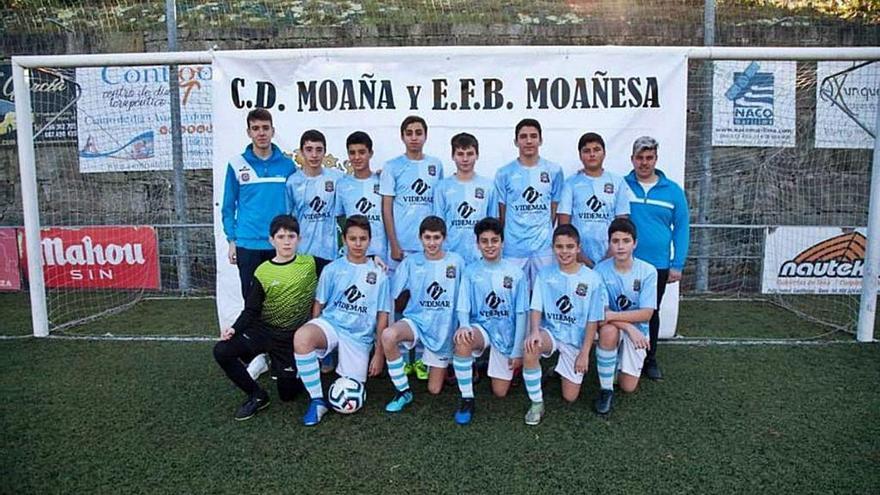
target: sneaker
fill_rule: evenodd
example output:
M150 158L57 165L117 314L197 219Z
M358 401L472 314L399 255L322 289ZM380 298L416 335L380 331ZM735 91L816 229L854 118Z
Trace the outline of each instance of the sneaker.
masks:
M532 403L530 407L525 416L525 424L533 426L538 425L541 421L543 417L545 410L543 402L537 403Z
M659 366L655 360L650 362L646 363L642 371L642 375L650 379L655 381L662 380L663 376Z
M306 426L313 426L318 424L329 409L324 399L322 398L310 400L308 409L303 418L303 424Z
M255 415L259 411L269 406L270 400L266 391L261 390L254 395L250 397L247 401L242 404L235 415L235 420L242 421L249 419Z
M404 373L406 376L410 376L414 374L415 372L415 368L413 363L406 363L404 367Z
M414 362L412 366L415 372L417 379L421 381L427 381L429 376L429 371L427 365L420 359Z
M613 390L606 390L602 389L599 396L595 402L595 409L598 414L602 415L606 415L610 413L612 409L613 397Z
M253 380L257 380L262 374L269 370L268 362L268 358L266 354L259 354L248 364L247 371Z
M473 415L475 405L475 401L472 397L468 399L462 398L459 407L454 416L456 424L461 425L466 425L470 423Z
M388 412L396 413L401 411L408 405L413 401L413 393L409 390L401 392L397 392L395 398L386 405L385 410Z

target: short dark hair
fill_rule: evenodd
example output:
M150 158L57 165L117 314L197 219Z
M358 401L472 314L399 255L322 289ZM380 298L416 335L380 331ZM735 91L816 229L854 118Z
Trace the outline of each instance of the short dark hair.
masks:
M359 144L365 145L370 152L374 151L373 150L373 142L370 136L366 132L360 131L355 131L348 136L346 140L346 149L352 145Z
M251 121L269 121L271 125L273 120L271 113L267 110L263 108L257 108L250 111L247 115L246 121L249 128Z
M580 236L578 231L573 225L569 224L563 224L558 226L557 226L553 232L552 240L555 242L556 238L560 236L568 236L573 238L580 245Z
M628 218L623 217L619 218L615 218L608 227L608 238L610 239L613 233L618 232L626 233L631 235L634 241L637 240L637 231L634 223Z
M300 228L298 220L293 216L286 214L281 214L274 217L270 224L269 233L272 238L279 230L283 229L294 232L298 235L300 234Z
M350 228L355 227L361 228L367 232L369 237L372 237L370 222L368 218L363 215L357 214L351 216L346 219L344 224L343 231L343 237L347 234Z
M529 118L525 118L518 122L515 128L515 139L517 139L520 131L523 127L535 127L538 131L539 137L543 136L542 135L542 131L541 124L535 119Z
M444 220L437 216L432 215L424 218L421 222L419 228L419 237L427 231L440 232L445 239L447 232L447 228Z
M504 238L503 227L501 223L497 218L491 217L485 217L476 223L474 227L474 233L477 238L484 232L491 232L500 235L502 242Z
M428 131L428 127L425 120L421 116L411 115L405 118L402 122L400 128L400 134L403 135L407 127L413 123L417 123L421 124L426 135Z
M479 144L477 138L471 134L465 132L454 135L451 139L451 147L453 155L457 149L464 149L473 147L479 155Z
M326 150L326 139L323 133L319 131L314 129L310 129L303 133L300 139L300 150L304 146L307 141L316 142L321 142Z
M603 138L599 134L592 132L587 132L581 136L578 142L578 153L587 143L598 143L602 146L603 152L606 148L605 143Z

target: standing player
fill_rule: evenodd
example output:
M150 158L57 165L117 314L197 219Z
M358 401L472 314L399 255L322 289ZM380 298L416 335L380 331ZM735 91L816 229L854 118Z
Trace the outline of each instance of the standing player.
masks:
M385 406L387 412L399 412L413 400L400 351L398 345L411 349L420 341L424 344L424 362L429 368L428 389L431 394L438 394L442 389L452 351L452 334L456 324L454 309L463 266L463 261L459 255L442 250L447 228L442 219L435 216L429 216L420 222L419 233L424 252L407 256L399 266L393 276L392 297L398 297L405 289L410 291L409 301L403 313L403 319L394 323L382 334L382 345L387 361L389 375L397 391L395 398Z
M564 180L560 166L541 157L539 151L542 141L542 130L539 122L533 119L523 119L515 127L515 142L519 152L518 158L500 169L496 174L495 182L499 203L499 217L505 229L505 247L504 256L521 266L532 284L539 270L552 263L551 235Z
M315 259L319 275L325 266L338 256L336 210L336 184L343 174L339 170L324 168L323 163L326 152L326 140L323 134L316 130L307 130L302 135L300 141L300 152L304 159L302 174L293 175L288 179L286 189L287 211L299 220L302 230L301 252L312 255Z
M603 169L605 154L605 143L600 135L590 132L581 136L578 143L579 156L584 168L566 180L558 207L559 224L572 223L581 235L581 261L592 267L608 256L608 246L607 229L614 218L627 217L630 212L630 202L632 194L623 177Z
M285 213L285 183L290 175L295 174L296 168L292 160L283 154L279 147L272 143L274 130L271 113L264 109L254 109L247 114L247 134L251 141L242 154L232 157L228 162L221 213L223 226L228 243L228 261L238 267L242 297L246 297L252 281L254 272L260 264L274 257L277 253L266 237L270 222L278 215Z
M498 397L504 397L508 393L514 371L522 366L522 345L525 333L528 301L528 285L524 274L518 266L502 258L503 240L503 227L497 219L488 216L476 224L474 231L482 258L469 265L462 277L456 308L460 327L455 334L453 364L462 399L454 420L459 424L469 424L474 410L474 396L471 372L474 358L482 355L490 347L488 375L492 378L492 391Z
M555 370L562 378L562 397L569 402L575 401L579 395L583 377L588 368L590 350L595 338L599 322L604 318L604 289L601 279L594 271L578 262L580 242L578 231L571 225L560 225L553 232L552 242L557 264L546 267L539 272L534 285L530 308L530 332L525 341L524 347L523 378L529 398L532 403L525 417L526 425L538 425L542 419L545 411L542 393L540 358L546 358L558 351L559 357Z
M650 344L643 371L649 379L658 380L662 378L662 373L656 359L657 345L660 324L659 311L667 283L680 281L689 246L689 214L687 200L681 187L656 168L659 146L656 140L646 135L635 140L631 159L634 169L625 177L634 195L631 205L632 220L640 234L641 240L635 250L635 256L653 265L657 270L657 306L649 324Z
M235 420L246 420L269 405L269 396L247 372L242 360L251 360L254 356L266 352L270 354L273 374L276 378L279 396L282 401L292 400L301 388L295 368L291 366L294 333L308 318L313 301L317 282L314 259L310 255L297 254L299 238L299 226L296 219L287 215L279 215L272 220L269 228L271 244L275 247L276 256L261 264L254 273L254 279L245 302L245 308L232 326L223 330L219 341L214 348L214 357L231 381L249 396L235 414Z
M379 337L387 325L390 308L389 281L383 270L367 257L371 234L371 224L364 215L354 215L346 220L343 231L346 255L329 264L320 277L313 310L314 318L299 329L294 338L295 361L301 379L311 398L309 407L303 418L304 426L316 425L328 410L323 392L318 361L335 348L339 348L339 363L336 369L339 375L365 383L368 375L375 376L382 372L384 355ZM375 342L376 349L371 361L369 352Z
M612 221L608 230L611 257L597 264L596 271L602 278L606 289L608 306L605 312L605 320L599 329L599 342L596 349L597 368L601 392L595 404L598 414L608 414L612 408L614 376L619 369L619 387L627 393L636 391L650 341L648 324L656 307L657 272L653 265L632 256L637 244L636 228L629 219L619 218Z
M487 217L496 217L498 204L493 183L490 179L475 174L475 165L479 155L479 143L473 135L466 133L459 133L451 139L451 154L457 170L454 176L443 179L437 186L434 197L434 214L445 220L448 230L445 248L458 254L469 264L479 259L480 253L474 238L474 227L480 219Z
M344 175L337 184L337 215L347 217L354 215L364 215L370 221L371 235L370 245L367 251L367 256L376 256L388 263L388 250L382 215L382 197L379 193L379 175L373 172L370 167L370 161L373 155L373 142L368 134L358 130L347 137L346 144L349 162L353 170L353 175Z

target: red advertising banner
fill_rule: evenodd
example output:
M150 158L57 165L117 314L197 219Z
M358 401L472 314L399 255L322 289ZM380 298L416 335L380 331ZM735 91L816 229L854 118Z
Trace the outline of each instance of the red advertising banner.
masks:
M41 232L41 255L46 286L52 288L68 288L99 289L106 288L133 289L137 288L160 289L158 247L155 230L149 226L95 226L75 228L44 228ZM24 252L21 257L26 261Z
M17 239L17 229L13 228L0 228L0 291L16 291L21 289L20 269Z

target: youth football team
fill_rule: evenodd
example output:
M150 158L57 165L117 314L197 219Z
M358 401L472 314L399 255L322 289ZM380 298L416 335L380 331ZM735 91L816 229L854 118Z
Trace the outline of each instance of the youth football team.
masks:
M687 205L682 189L656 169L658 143L651 137L639 137L633 145L633 172L624 178L604 169L605 143L600 135L586 132L577 143L583 169L565 180L560 166L540 156L542 130L539 121L524 118L513 132L519 157L500 169L493 180L475 173L480 144L472 134L460 133L451 139L451 154L457 173L445 179L440 159L423 154L429 128L422 117L408 116L399 127L405 153L384 164L380 173L372 171L373 140L365 132L353 132L345 142L353 176L325 167L326 139L318 130L305 131L300 139L301 170L271 142L275 133L270 112L258 108L247 115L249 146L228 163L222 213L224 230L229 242L229 261L238 266L245 307L235 324L223 330L213 355L228 377L248 396L234 417L244 421L269 405L269 396L246 366L259 356L268 353L280 400L291 400L303 387L311 399L302 423L316 426L328 410L321 376L322 364L334 366L337 374L363 383L386 370L396 393L384 410L398 414L415 400L408 374L427 380L428 393L440 394L451 369L462 398L453 416L457 424L470 424L475 410L474 361L487 353L492 394L505 398L518 371L530 402L524 423L537 426L544 416L542 360L558 354L555 371L561 378L562 397L571 403L578 398L594 345L600 392L594 408L602 416L612 412L615 380L623 392L635 392L641 376L661 378L655 355L659 321L655 315L667 281L679 281L688 247ZM338 257L336 225L342 219L343 254Z

